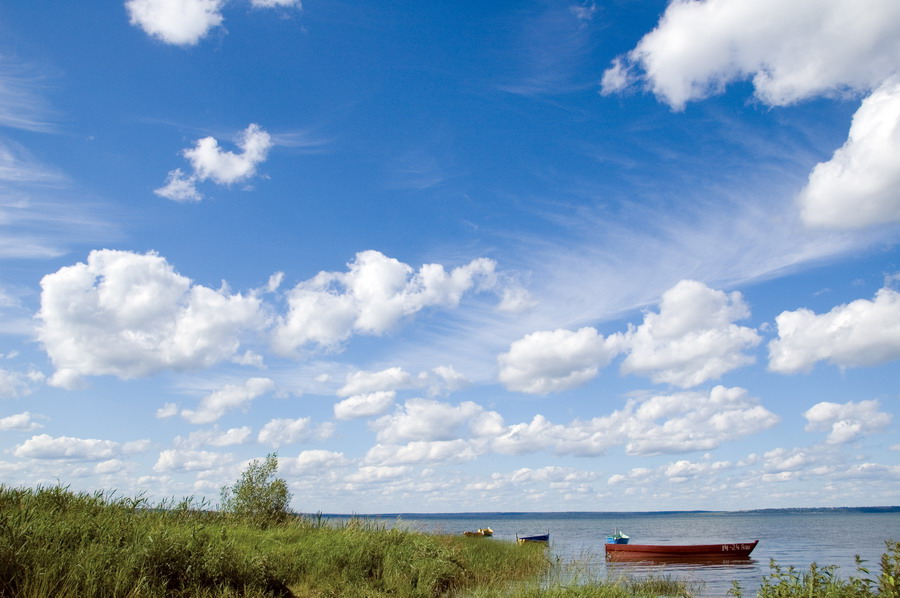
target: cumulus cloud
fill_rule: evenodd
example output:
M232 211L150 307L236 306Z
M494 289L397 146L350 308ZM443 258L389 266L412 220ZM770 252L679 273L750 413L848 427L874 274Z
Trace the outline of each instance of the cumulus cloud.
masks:
M804 413L804 417L808 420L806 431L829 430L827 442L831 444L841 444L853 441L863 435L884 430L891 421L890 414L879 411L879 402L875 400L867 400L858 402L850 402L843 404L828 402L821 402L815 405Z
M29 412L25 412L1 418L0 419L0 430L19 430L32 431L44 427L35 421L34 420L34 416Z
M156 414L157 419L164 419L172 417L178 415L179 411L178 405L174 403L166 402L161 408L157 409Z
M609 363L621 349L621 336L617 335L605 338L593 328L585 327L575 332L563 329L534 332L511 344L509 352L498 356L499 378L508 389L533 394L544 394L561 391L581 385L594 378L600 369Z
M309 417L294 419L273 419L263 426L257 437L258 442L277 448L281 446L301 443L313 440L323 440L329 438L334 433L334 424L327 423L316 426Z
M275 389L276 385L273 380L266 378L251 378L240 385L226 385L222 388L208 395L202 399L197 409L193 410L186 409L181 411L181 416L192 423L199 424L211 423L218 420L227 412L234 409L244 407L257 398Z
M167 44L183 46L195 45L213 29L222 25L224 18L221 11L226 0L128 0L125 4L132 25L140 27L147 34ZM249 0L253 8L301 8L301 0Z
M407 465L427 463L444 463L468 461L474 459L481 454L469 441L461 439L456 440L434 441L418 441L410 442L404 445L389 445L377 444L368 451L364 459L364 463L385 466Z
M238 154L223 150L216 139L210 136L198 140L193 148L186 149L182 153L191 164L193 171L189 176L178 169L169 172L165 186L154 191L160 196L177 201L199 201L203 196L196 188L196 183L210 180L221 185L228 185L247 180L256 175L258 165L266 160L268 152L273 144L271 136L257 124L253 123L238 135L237 144L242 151Z
M337 392L338 396L346 396L387 391L395 391L400 389L413 387L413 376L399 367L392 367L378 371L370 371L360 370L347 375L345 383Z
M128 0L125 4L132 25L138 26L151 36L171 45L195 45L212 29L222 24L223 17L220 11L225 0Z
M99 250L90 252L87 262L65 267L43 277L38 329L38 338L57 369L49 384L72 389L84 375L114 375L123 379L142 377L167 369L181 370L211 366L236 354L242 332L263 328L266 322L258 298L195 285L154 252L140 254L124 251Z
M635 329L630 329L626 337L629 354L622 364L621 372L649 375L654 382L671 384L684 388L696 386L708 380L717 378L731 370L752 363L754 359L743 351L759 344L761 338L753 329L734 325L734 321L748 317L750 313L740 294L735 292L729 294L711 289L698 281L684 280L665 292L661 299L659 313L647 313L643 323Z
M488 412L481 406L469 401L454 405L429 399L415 398L407 401L395 414L383 416L370 425L377 433L377 441L388 444L410 441L440 441L453 440L459 437L472 435L479 436L489 432L483 427L485 421L494 421L500 416L492 412Z
M366 484L387 482L407 475L413 470L408 466L380 466L368 465L361 467L354 473L347 476L346 480L351 483L355 484L362 483Z
M837 306L827 313L818 315L808 309L782 312L776 319L778 337L769 343L769 369L781 373L809 372L818 361L827 361L840 367L869 366L900 359L900 293L887 288L881 288L873 300L859 299L847 304Z
M334 405L334 413L336 419L345 420L384 414L393 404L396 394L394 391L378 391L371 393L354 395Z
M280 353L289 354L310 342L327 347L335 347L355 333L379 335L394 327L402 318L412 315L427 307L455 308L467 291L493 289L496 285L495 264L492 260L481 258L447 272L441 264L425 264L417 272L408 265L373 250L358 253L346 272L321 272L313 278L300 283L287 293L289 312L279 322L274 334L274 346Z
M349 463L343 453L317 449L313 450L302 451L296 458L290 459L280 459L279 464L281 470L287 475L303 475L309 473L314 473L318 475L323 471L345 466Z
M207 451L191 450L169 449L161 452L157 461L153 468L157 473L187 472L200 471L218 468L231 462L232 455Z
M847 141L837 150L829 161L818 164L810 174L808 183L798 197L804 221L812 226L836 229L854 229L873 225L900 221L900 164L896 158L900 153L900 83L894 80L883 85L864 100L853 118Z
M199 430L192 432L186 437L179 436L175 438L174 443L177 447L184 448L195 449L205 445L219 447L244 444L250 441L252 431L250 427L245 426L238 428L231 428L223 432L216 427L206 430Z
M862 11L855 0L798 0L787 6L778 0L759 0L752 2L737 0L675 0L670 3L655 29L643 37L632 51L617 58L603 76L602 93L617 92L631 85L641 83L674 109L682 109L687 102L719 93L732 81L752 79L756 96L768 105L787 105L812 96L841 93L847 90L868 91L896 73L900 62L900 6L892 0L871 0Z
M107 440L74 438L65 436L55 437L45 434L40 434L32 437L13 449L13 454L18 457L37 459L61 459L79 461L98 461L112 458L122 453L124 449L119 443Z
M610 447L624 444L627 453L633 455L648 455L711 450L730 440L750 435L771 427L778 422L778 417L763 407L742 388L727 388L718 385L706 393L688 391L667 395L656 395L641 399L630 399L624 408L609 415L584 421L577 420L568 424L554 424L541 415L536 415L531 422L510 425L491 442L493 451L505 454L522 454L548 449L560 454L587 456L603 455Z

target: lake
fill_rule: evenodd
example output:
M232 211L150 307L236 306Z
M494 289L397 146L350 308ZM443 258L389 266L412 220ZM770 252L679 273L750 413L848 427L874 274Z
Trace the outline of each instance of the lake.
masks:
M776 510L740 512L641 513L490 513L382 515L378 517L388 526L398 525L430 533L460 534L464 531L490 526L494 531L493 538L478 541L514 541L516 536L550 533L549 553L563 565L576 563L578 579L616 577L624 575L635 577L666 576L702 584L701 596L724 596L731 587L732 580L738 580L746 596L754 595L762 577L769 573L770 558L783 567L792 566L805 572L811 563L839 566L838 573L843 579L856 574L855 554L864 559L874 578L877 574L886 539L900 541L900 511L862 512L855 510ZM693 563L606 563L604 556L605 536L616 528L628 534L633 544L705 544L760 541L749 559L711 564Z

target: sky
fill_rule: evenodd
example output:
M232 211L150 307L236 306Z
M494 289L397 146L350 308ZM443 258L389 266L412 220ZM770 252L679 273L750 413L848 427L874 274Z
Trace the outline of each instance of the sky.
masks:
M0 482L21 488L54 485L160 500L189 497L212 504L249 462L276 452L297 512L631 511L897 505L900 479L900 2L889 0L690 0L379 2L301 0L137 0L77 3L31 0L0 3Z

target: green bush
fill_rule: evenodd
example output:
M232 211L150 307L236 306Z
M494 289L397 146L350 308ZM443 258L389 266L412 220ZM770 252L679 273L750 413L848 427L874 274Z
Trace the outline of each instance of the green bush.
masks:
M274 477L278 469L277 453L270 453L262 463L258 460L252 461L243 472L240 478L230 487L226 486L221 489L221 506L223 511L229 512L263 527L284 522L289 515L289 507L291 496L284 479Z

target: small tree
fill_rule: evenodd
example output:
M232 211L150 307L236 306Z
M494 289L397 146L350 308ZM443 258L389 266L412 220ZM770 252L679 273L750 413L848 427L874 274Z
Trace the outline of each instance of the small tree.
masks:
M282 522L288 517L291 494L288 490L285 480L275 477L278 467L277 453L269 453L263 462L253 460L242 473L240 479L230 487L224 485L221 490L221 506L223 511L232 513L264 527L273 524Z

